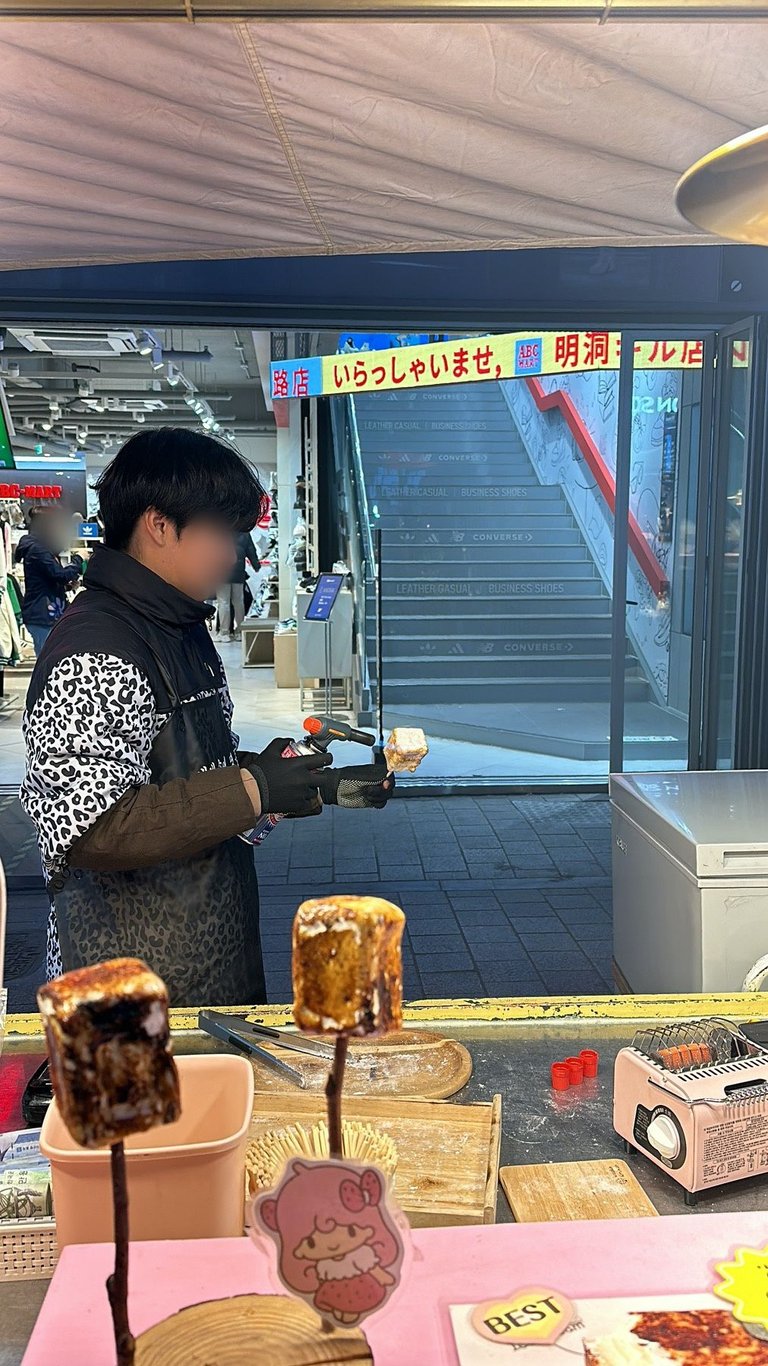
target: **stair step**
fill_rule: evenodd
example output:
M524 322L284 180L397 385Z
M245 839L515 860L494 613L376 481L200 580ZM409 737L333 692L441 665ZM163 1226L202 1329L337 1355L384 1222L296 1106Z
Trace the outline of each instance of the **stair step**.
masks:
M385 623L412 620L419 623L418 629L438 618L449 618L470 630L474 624L483 623L482 630L491 629L490 623L499 622L507 629L513 629L518 618L527 618L534 623L561 619L566 614L574 621L601 619L610 621L610 601L608 597L586 596L581 593L571 592L540 597L525 595L512 598L473 599L471 608L464 607L461 598L415 598L397 597L388 603ZM374 606L371 602L368 607L369 620L373 620Z
M513 705L523 702L574 703L580 701L597 702L610 700L611 691L609 679L603 681L592 678L570 678L565 686L561 678L529 678L518 681L489 679L481 675L474 678L453 681L442 678L427 678L390 681L385 678L384 685L385 707L406 705L412 713L419 705L430 706L467 704L480 706L495 702ZM649 697L649 689L643 680L628 680L624 694L628 701L646 701Z
M416 554L414 546L391 546L384 553L384 565L397 575L401 567L430 577L437 576L449 566L462 573L469 573L477 567L484 566L488 569L495 564L512 568L520 564L540 564L593 563L583 543L566 544L554 543L550 545L505 545L482 544L475 546L456 545L451 547L421 546Z
M553 580L592 582L597 579L597 572L591 561L563 559L554 550L552 555L529 562L472 562L428 563L391 560L385 563L382 579L384 587L401 593L403 581L413 586L414 594L422 584L428 594L434 594L438 583L464 583L468 592L474 583L485 583L489 594L509 591L500 585L516 581L540 580L546 582Z
M388 603L403 599L418 599L423 602L449 599L454 602L463 598L482 598L488 601L527 597L538 600L563 597L570 590L572 596L582 598L599 597L605 594L604 584L597 578L566 576L562 574L554 578L541 573L527 579L521 574L515 579L443 579L415 581L409 578L393 582L384 577L382 585L382 599Z
M550 527L543 526L537 521L535 529L494 531L462 528L450 530L388 530L383 540L386 555L394 557L428 554L430 558L441 558L460 548L469 549L471 553L494 549L505 555L521 547L530 548L531 553L554 546L571 546L581 548L588 553L581 534L576 526L561 526L558 518L557 524Z
M470 508L465 517L459 512L439 512L430 507L428 517L410 507L407 515L391 516L385 507L380 509L380 516L372 516L372 530L380 529L384 544L403 531L414 535L433 534L451 537L457 531L469 538L472 532L521 535L521 530L528 530L538 537L548 537L549 532L561 528L572 532L576 524L569 508L559 508L550 503L534 504L528 502L519 519L514 520L494 505L482 508Z
M462 480L453 483L447 480L441 482L399 486L394 492L389 488L380 492L387 494L387 513L411 512L414 505L445 504L440 510L458 521L462 520L465 511L483 504L509 503L520 507L520 515L524 515L521 507L531 504L557 504L567 506L560 488L552 485L541 485L533 478L527 483L469 482ZM370 492L368 502L381 501L380 493Z
M403 651L412 651L414 640L479 639L543 639L581 637L610 639L611 629L610 613L607 602L602 612L564 614L552 612L543 617L541 612L511 615L508 609L502 614L473 612L464 616L454 613L446 620L437 621L432 613L428 615L416 612L411 615L402 614L399 604L397 612L388 613L383 625L383 638L389 651L396 641L403 641ZM372 643L375 636L375 614L372 609L367 615L367 636ZM600 606L599 602L593 602L592 607Z
M605 632L579 636L563 632L542 633L517 637L499 633L495 637L475 631L457 636L456 643L460 647L459 654L466 657L503 658L508 661L523 659L559 657L596 657L611 654L611 630ZM424 656L443 659L447 664L455 655L450 636L438 635L407 637L395 634L384 638L384 658L389 661L407 661ZM368 643L374 646L373 632Z
M512 687L522 680L532 679L560 680L563 699L567 699L570 680L592 678L604 681L610 680L611 661L609 650L598 656L558 654L528 658L518 656L494 657L466 649L460 654L426 655L422 658L416 654L410 660L391 659L385 650L383 671L387 693L391 684L410 679L431 678L438 672L445 681L472 680L481 674L484 679L507 680ZM371 668L372 679L376 676L375 663ZM633 673L631 661L628 673ZM561 642L566 647L570 642Z

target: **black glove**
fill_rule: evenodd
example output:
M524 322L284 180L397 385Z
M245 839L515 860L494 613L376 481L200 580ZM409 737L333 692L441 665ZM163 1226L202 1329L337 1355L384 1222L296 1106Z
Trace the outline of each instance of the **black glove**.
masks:
M281 757L290 740L285 738L276 738L259 754L246 756L249 761L243 765L253 776L259 788L262 814L310 815L315 813L318 806L318 791L321 769L332 762L332 756L326 753Z
M390 774L386 787L383 780L387 779L387 763L382 760L371 764L346 767L319 775L318 787L323 803L348 808L384 808L395 786L394 776Z

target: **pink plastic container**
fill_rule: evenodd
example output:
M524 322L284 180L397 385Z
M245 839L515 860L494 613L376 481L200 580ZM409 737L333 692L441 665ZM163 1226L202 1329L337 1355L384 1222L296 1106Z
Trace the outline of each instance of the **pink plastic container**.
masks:
M245 1154L253 1108L254 1080L252 1064L242 1057L221 1054L176 1057L181 1087L182 1114L178 1121L126 1139L130 1240L229 1237L243 1235ZM51 1163L54 1207L58 1245L110 1241L113 1237L109 1149L87 1150L74 1143L53 1101L43 1122L40 1148Z

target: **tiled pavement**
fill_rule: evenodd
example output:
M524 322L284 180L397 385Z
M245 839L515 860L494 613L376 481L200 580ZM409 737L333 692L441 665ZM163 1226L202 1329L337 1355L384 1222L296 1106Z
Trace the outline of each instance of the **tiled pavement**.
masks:
M516 994L604 993L611 989L610 817L607 799L593 796L540 796L532 797L469 797L398 799L383 812L329 810L316 820L282 822L259 850L264 951L270 1001L290 1000L289 932L294 909L303 897L333 891L349 893L375 891L403 906L408 920L404 953L405 991L408 998Z
M593 796L397 798L382 812L329 809L316 819L281 822L258 852L263 944L270 1001L290 1000L290 924L301 899L324 892L378 892L401 905L409 918L404 953L405 989L408 998L481 995L603 993L611 989L610 819L607 799ZM34 1009L34 987L43 970L45 896L28 888L34 855L28 848L12 879L9 903L8 970L11 1009ZM3 830L8 836L4 857L27 843L19 807L0 812Z

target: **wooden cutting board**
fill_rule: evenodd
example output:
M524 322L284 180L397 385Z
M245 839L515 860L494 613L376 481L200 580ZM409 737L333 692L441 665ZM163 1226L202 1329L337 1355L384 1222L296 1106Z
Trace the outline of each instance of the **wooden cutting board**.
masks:
M367 1123L391 1135L399 1153L393 1194L414 1227L482 1224L495 1222L501 1125L501 1096L494 1096L491 1102L462 1105L434 1101L347 1097L345 1092L342 1117ZM288 1096L255 1095L251 1136L292 1123L313 1124L326 1116L324 1097L294 1091Z
M512 1166L502 1167L499 1174L504 1192L517 1222L534 1222L580 1220L601 1220L656 1216L658 1212L626 1163L618 1159Z
M433 1031L414 1029L386 1035L380 1039L351 1039L345 1073L344 1096L407 1096L428 1099L443 1099L457 1093L472 1075L472 1057L464 1045ZM309 1091L321 1092L325 1087L329 1066L327 1059L290 1051L259 1039L259 1046L272 1053L301 1073ZM292 1082L253 1060L256 1091L265 1093L296 1094L296 1088Z

